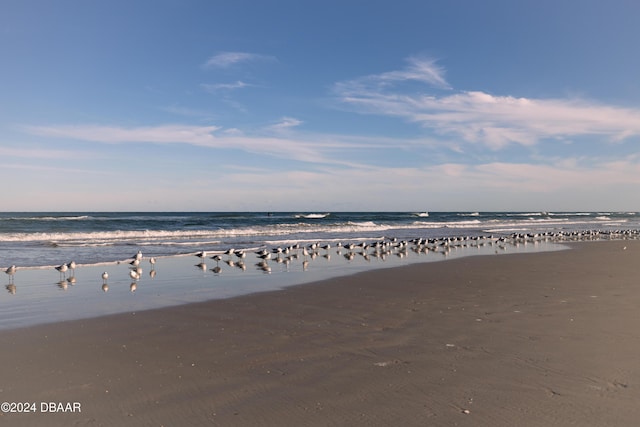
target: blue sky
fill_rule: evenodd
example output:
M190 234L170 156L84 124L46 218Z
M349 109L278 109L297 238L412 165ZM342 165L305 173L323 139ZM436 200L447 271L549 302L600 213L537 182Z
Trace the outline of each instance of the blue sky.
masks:
M0 177L5 195L0 210L69 211L114 210L276 211L421 210L640 210L640 56L638 52L640 3L631 0L501 1L232 1L86 1L4 0L0 7Z

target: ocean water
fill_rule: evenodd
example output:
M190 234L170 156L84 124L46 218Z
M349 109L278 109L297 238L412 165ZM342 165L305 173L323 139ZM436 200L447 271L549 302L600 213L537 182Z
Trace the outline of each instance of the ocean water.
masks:
M468 256L560 250L563 242L588 239L640 239L640 215L635 213L593 212L554 213L540 212L487 213L483 212L402 212L332 213L322 212L292 213L101 213L0 213L0 267L4 271L11 265L18 267L14 275L3 275L5 292L0 292L0 329L123 313L276 290L291 286L378 268L387 268ZM78 264L76 269L58 273L53 267L71 262ZM223 253L231 248L245 251L245 258ZM139 266L129 265L139 250L144 254ZM205 258L194 256L201 251L207 251ZM268 252L263 261L260 249ZM602 233L578 233L598 230ZM106 271L108 280L101 278Z
M139 250L149 256L166 256L192 253L203 250L211 252L224 251L228 248L254 250L263 247L285 246L296 243L303 245L312 242L334 243L352 241L360 242L388 238L404 239L461 236L507 236L512 233L568 232L579 230L625 230L640 229L640 214L633 212L333 212L293 212L136 213L96 213L92 212L60 213L0 213L0 267L14 265L22 267L49 267L73 260L79 264L87 265L112 262L127 259Z

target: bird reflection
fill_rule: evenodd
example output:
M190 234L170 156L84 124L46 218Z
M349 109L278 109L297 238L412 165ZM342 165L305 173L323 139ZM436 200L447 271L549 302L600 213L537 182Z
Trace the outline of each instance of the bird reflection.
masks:
M6 285L6 290L7 290L9 294L14 295L16 294L17 289L15 285L16 284L11 283L11 284Z
M207 267L205 263L203 262L200 263L195 265L195 267L203 271L206 271Z
M101 288L103 292L107 292L109 290L109 286L106 282L104 283L103 283Z
M215 274L219 274L222 270L223 269L219 266L217 266L211 269L211 271Z
M131 270L129 274L130 278L134 280L134 282L140 279L140 275L137 270Z
M55 284L59 287L58 288L64 291L66 291L68 288L68 282L65 280L61 280Z
M269 273L271 272L271 268L268 263L264 260L261 261L256 264L256 266L257 268L265 273Z
M133 293L137 290L137 283L135 281L130 284L130 292Z

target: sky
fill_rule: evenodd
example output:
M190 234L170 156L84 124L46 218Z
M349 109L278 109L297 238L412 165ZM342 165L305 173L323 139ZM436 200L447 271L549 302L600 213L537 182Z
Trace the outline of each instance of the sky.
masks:
M69 0L3 0L0 4L0 187L4 211L640 211L640 57L638 53L640 1L540 0L323 1Z

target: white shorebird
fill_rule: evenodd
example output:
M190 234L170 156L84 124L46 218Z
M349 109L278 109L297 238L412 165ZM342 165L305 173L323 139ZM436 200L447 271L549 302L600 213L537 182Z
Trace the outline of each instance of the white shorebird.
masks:
M206 251L202 251L195 254L195 256L199 258L204 260L207 256L207 255Z
M109 276L108 271L107 273L106 271L102 273L103 284L106 284Z
M15 272L16 274L17 268L15 265L12 265L6 269L5 272L9 277L10 284L13 283Z
M149 257L149 263L151 264L151 268L153 269L155 265L156 261L155 257L151 257L150 259Z
M72 261L67 264L68 269L72 271L72 275L75 275L75 271L76 265L75 261Z
M142 252L141 250L137 250L139 251L131 258L138 260L138 261L142 260L143 256Z
M68 271L68 267L67 264L63 264L59 266L56 266L55 269L60 272L61 278L66 278L66 272Z
M269 252L265 252L267 253L261 253L256 256L264 261L271 259L271 253Z

